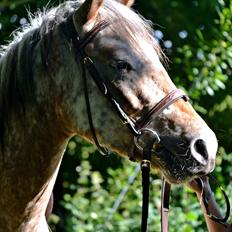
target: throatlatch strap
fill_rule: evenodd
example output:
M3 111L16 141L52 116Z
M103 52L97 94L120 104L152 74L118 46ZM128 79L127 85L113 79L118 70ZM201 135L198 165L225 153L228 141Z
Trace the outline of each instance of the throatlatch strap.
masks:
M149 193L150 179L149 181L150 175L150 167L151 151L151 147L149 146L143 148L143 159L141 163L142 181L143 196L142 197L142 215L141 228L141 232L147 232L147 224L149 209Z
M155 133L150 134L152 135L150 139L148 139L146 144L144 148L143 149L143 159L141 163L142 179L143 196L142 203L142 215L141 228L141 232L147 232L147 224L149 208L149 195L150 177L151 159L152 149L155 143L159 142L159 138L157 138L157 134ZM142 131L139 132L142 133Z
M167 182L165 178L163 176L162 182L161 199L161 232L167 232L168 230L168 217L169 205L170 195L171 185Z

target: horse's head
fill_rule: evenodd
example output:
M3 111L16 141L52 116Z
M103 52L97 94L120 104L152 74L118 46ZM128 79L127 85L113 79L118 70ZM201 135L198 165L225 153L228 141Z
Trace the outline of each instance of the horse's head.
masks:
M133 119L138 120L142 117L163 98L176 88L172 82L161 62L164 56L153 36L153 32L148 23L137 14L130 9L131 1L121 1L121 3L111 0L86 0L74 14L74 22L76 29L82 37L94 27L98 23L104 20L109 24L86 46L85 51L93 61L95 66L106 83L117 101L128 115ZM152 115L146 123L146 127L156 131L160 138L160 142L152 158L153 167L157 167L162 171L169 181L177 183L187 181L193 177L211 172L214 167L215 159L217 148L217 141L215 135L195 111L189 103L182 100L178 100L158 115ZM95 121L95 125L100 139L103 144L124 155L129 155L129 150L134 144L133 135L124 125L120 124L119 119L115 115L114 111L106 101L102 100L98 108L99 114L93 111L93 117ZM141 160L141 153L135 157ZM92 89L94 91L101 95L98 90Z

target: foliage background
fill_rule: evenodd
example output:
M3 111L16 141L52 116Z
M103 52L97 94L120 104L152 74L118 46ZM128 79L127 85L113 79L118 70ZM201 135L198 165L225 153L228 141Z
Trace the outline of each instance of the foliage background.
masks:
M147 18L154 21L155 35L170 60L168 71L174 82L186 90L190 96L195 107L202 116L217 134L220 146L217 159L217 165L214 174L226 190L232 201L232 148L231 144L232 130L231 124L232 106L232 29L232 0L136 0L134 8ZM98 231L139 231L141 211L141 178L139 174L132 185L128 184L128 178L134 175L136 165L126 159L122 159L114 155L107 157L100 156L93 146L86 143L79 138L75 138L69 143L55 187L55 204L54 213L49 221L53 231L71 232ZM172 192L169 230L186 232L197 231L207 231L197 199L191 191L177 185ZM0 0L0 43L4 44L11 38L10 33L27 22L27 10L33 12L40 8L49 7L57 5L59 1L27 0ZM160 175L155 172L152 176L150 213L149 220L150 231L160 231ZM112 207L122 188L128 188L127 193L117 210L112 214ZM223 195L215 188L215 194L219 203L223 206Z

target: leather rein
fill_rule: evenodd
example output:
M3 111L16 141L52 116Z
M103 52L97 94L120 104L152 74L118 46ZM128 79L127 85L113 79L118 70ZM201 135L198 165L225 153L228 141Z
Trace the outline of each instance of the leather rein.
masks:
M142 203L142 209L141 232L147 232L147 225L149 205L149 183L151 163L151 158L155 145L160 142L160 138L156 132L146 127L147 124L151 116L158 115L169 106L178 100L182 99L187 102L189 99L182 90L176 89L172 91L159 102L143 117L136 121L129 116L121 107L119 103L115 99L113 95L110 91L106 83L102 78L90 57L85 53L84 49L88 43L92 41L101 30L102 30L109 25L105 21L99 23L81 39L78 34L73 23L73 19L70 15L65 22L61 23L60 27L62 32L71 43L74 53L75 61L77 64L81 63L83 85L88 118L90 129L96 146L101 154L106 155L111 153L99 143L93 122L89 96L87 82L87 77L86 72L87 70L101 92L111 104L113 108L118 115L124 125L126 125L134 136L134 141L136 146L142 153L141 169L142 175L143 198ZM171 186L163 177L162 187L161 206L161 232L168 232L168 214L170 190ZM140 143L141 139L144 135L149 138L144 145ZM217 218L217 222L221 223L220 219ZM210 212L208 212L209 216ZM213 215L212 218L214 220Z

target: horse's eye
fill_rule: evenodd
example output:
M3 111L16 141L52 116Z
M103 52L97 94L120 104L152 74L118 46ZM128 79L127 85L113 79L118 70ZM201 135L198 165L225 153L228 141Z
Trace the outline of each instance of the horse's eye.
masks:
M116 69L120 71L123 71L124 70L128 72L132 70L133 69L131 65L127 62L122 60L118 60L114 61L111 65L114 69Z

